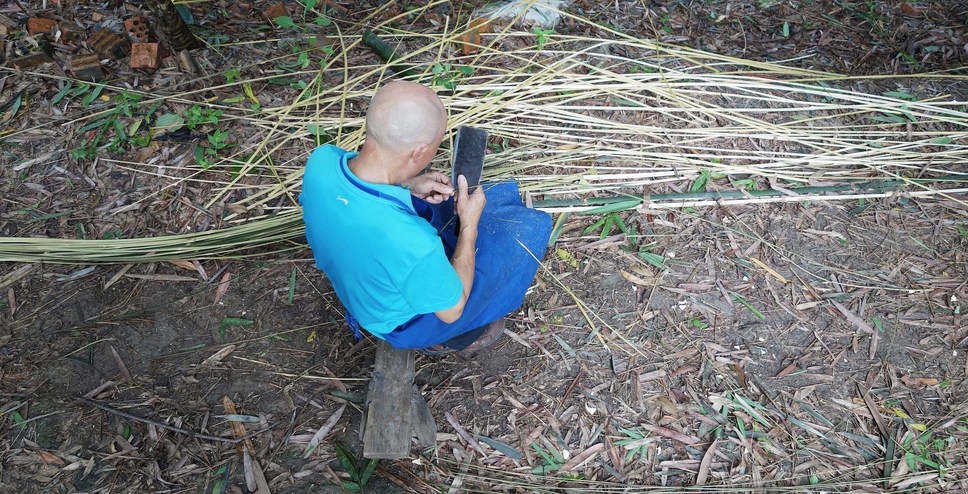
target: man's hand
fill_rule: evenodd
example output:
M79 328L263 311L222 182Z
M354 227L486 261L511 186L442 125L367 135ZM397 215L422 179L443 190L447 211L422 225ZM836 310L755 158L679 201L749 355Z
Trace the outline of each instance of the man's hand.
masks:
M468 194L468 187L466 179L463 174L458 177L458 193L455 202L456 211L460 219L461 228L470 227L476 228L486 201L485 195L483 191L483 187L478 187L472 194Z
M408 186L412 195L433 204L438 204L448 199L454 192L450 179L444 174L437 172L423 174L401 184L404 186Z
M452 256L451 263L461 281L463 290L459 302L451 308L435 312L438 318L444 322L450 324L458 320L461 316L471 291L473 284L476 259L476 244L479 220L486 201L482 186L478 187L472 194L468 194L468 188L466 178L461 174L458 178L458 191L455 203L455 207L460 220L460 229L456 247Z

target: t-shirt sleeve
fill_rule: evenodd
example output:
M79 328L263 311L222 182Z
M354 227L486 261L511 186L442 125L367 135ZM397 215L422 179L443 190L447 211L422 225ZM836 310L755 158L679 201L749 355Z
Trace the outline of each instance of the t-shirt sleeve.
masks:
M441 248L430 253L414 263L413 268L399 288L403 297L417 314L427 314L451 308L459 302L463 289L461 281Z

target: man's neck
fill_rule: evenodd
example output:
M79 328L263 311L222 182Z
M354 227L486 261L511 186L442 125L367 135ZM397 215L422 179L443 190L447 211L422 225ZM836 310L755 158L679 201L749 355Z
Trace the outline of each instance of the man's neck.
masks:
M368 146L364 143L358 155L348 161L348 165L353 174L362 180L370 183L379 184L388 184L395 185L401 183L404 179L396 176L395 171L401 167L393 165L398 164L401 158L386 155L374 147Z

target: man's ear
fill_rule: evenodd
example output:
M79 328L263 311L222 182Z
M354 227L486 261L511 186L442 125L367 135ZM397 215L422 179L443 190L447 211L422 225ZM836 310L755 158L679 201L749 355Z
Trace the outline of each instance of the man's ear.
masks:
M420 144L413 149L410 154L410 158L414 161L417 162L422 155L427 152L428 145L424 144Z
M412 149L408 156L408 157L412 163L419 164L422 166L426 166L424 155L428 152L430 146L426 144L420 144Z

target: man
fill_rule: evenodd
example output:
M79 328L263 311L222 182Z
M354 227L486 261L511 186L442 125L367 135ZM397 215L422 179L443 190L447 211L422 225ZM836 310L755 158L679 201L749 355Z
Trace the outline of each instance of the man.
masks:
M300 202L303 208L307 239L320 269L326 273L346 311L347 322L359 333L359 327L399 348L415 348L430 353L481 349L502 336L505 315L519 307L534 275L550 234L551 222L548 214L523 207L514 183L499 184L488 187L486 200L483 185L470 194L463 176L459 177L456 192L449 178L439 173L420 174L434 157L446 130L446 110L433 90L415 83L399 81L386 84L372 99L366 117L365 141L358 154L329 145L316 148L307 163Z

